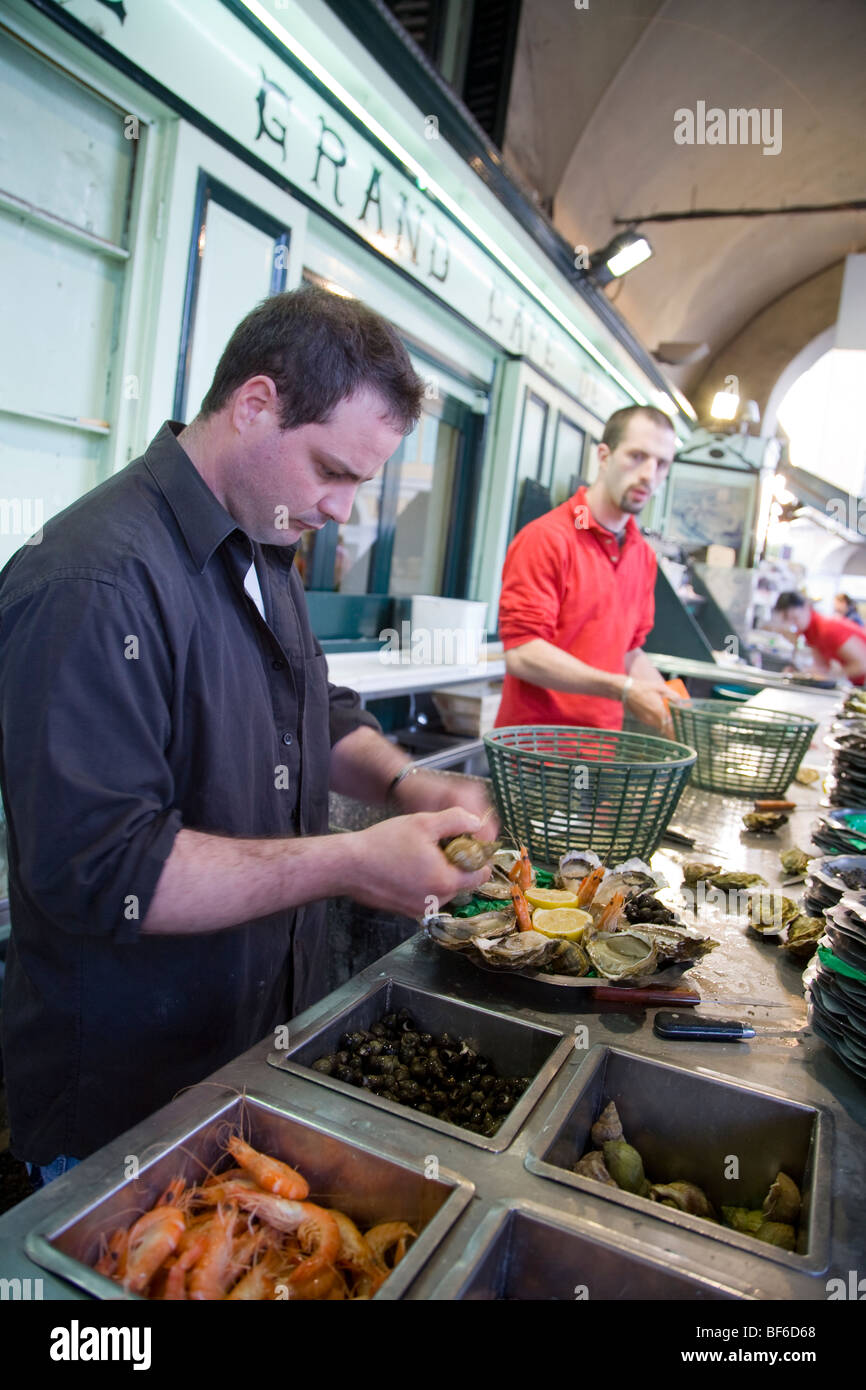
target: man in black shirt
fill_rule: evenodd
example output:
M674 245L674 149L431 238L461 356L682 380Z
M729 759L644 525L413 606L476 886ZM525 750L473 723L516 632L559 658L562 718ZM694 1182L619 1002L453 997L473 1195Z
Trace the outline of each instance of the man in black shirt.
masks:
M0 576L0 776L7 812L12 930L4 995L3 1044L13 1151L36 1167L84 1157L249 1047L321 994L324 900L337 894L409 915L420 915L428 893L443 900L488 876L460 874L441 855L439 840L477 827L486 805L470 784L455 794L449 780L421 773L402 779L395 795L400 809L412 813L353 834L328 837L328 787L379 803L406 762L349 690L329 686L325 656L311 631L293 553L303 529L348 519L357 486L376 474L420 414L421 384L392 328L363 305L310 289L273 297L242 321L227 346L199 415L187 428L167 422L141 457L47 524L40 545L22 547Z

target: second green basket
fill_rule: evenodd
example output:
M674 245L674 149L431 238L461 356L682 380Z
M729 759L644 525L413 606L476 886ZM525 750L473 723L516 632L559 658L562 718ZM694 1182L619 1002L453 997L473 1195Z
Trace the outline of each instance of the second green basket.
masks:
M693 776L694 784L707 790L757 797L779 797L785 793L807 751L818 724L805 716L757 708L733 707L725 700L692 700L682 704L670 703L675 736L695 749L698 754Z

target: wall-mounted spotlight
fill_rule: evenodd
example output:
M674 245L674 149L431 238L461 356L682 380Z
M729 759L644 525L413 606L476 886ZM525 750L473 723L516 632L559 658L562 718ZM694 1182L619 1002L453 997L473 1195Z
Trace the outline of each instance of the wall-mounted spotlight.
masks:
M740 400L739 395L731 391L719 391L714 396L710 410L711 417L715 420L724 421L732 421L736 418L739 408Z
M591 255L587 275L594 280L597 285L604 286L623 275L645 261L653 254L651 246L645 237L633 227L618 234L602 249Z

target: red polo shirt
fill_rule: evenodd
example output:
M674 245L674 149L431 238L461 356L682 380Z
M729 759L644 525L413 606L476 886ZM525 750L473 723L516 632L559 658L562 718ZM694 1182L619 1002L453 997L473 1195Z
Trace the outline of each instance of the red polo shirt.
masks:
M631 517L626 522L624 543L595 520L585 500L586 488L582 486L570 500L523 528L512 541L505 560L499 615L499 632L506 651L540 637L590 665L611 672L623 674L625 653L641 646L653 626L656 556ZM624 715L621 701L549 690L506 675L497 725L556 724L620 729Z
M838 651L853 636L866 648L866 633L862 627L848 619L827 617L813 610L811 619L803 634L806 642L821 655L826 662L838 660ZM852 683L860 686L864 685L864 677L852 678Z

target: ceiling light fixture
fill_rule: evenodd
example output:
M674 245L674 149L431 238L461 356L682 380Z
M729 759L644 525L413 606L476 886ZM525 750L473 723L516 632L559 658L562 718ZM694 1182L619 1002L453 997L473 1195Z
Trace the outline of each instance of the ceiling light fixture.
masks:
M614 237L604 248L592 254L588 274L599 286L603 286L620 277L644 262L653 254L651 246L645 237L634 228L630 228Z

